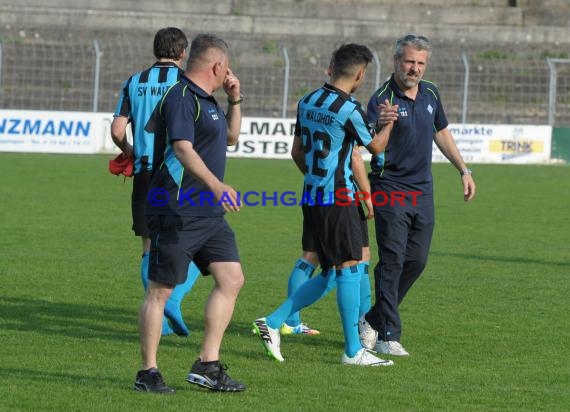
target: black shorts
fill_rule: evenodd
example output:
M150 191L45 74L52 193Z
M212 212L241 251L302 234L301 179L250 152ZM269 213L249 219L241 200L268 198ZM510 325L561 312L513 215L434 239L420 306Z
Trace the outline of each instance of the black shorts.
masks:
M363 236L361 228L362 225L357 206L340 206L336 205L324 206L309 206L303 205L304 226L315 241L315 250L319 258L320 264L323 270L327 270L333 266L337 266L349 260L362 260Z
M147 195L151 176L151 172L147 170L141 170L141 172L134 175L133 182L133 187L131 200L132 214L132 219L133 223L132 228L136 236L150 237L150 232L147 226L146 219L144 212L146 199Z
M316 247L314 238L308 227L309 225L307 220L303 218L302 247L303 251L316 252ZM362 239L363 247L368 247L369 245L368 225L365 213L361 205L360 207L359 205L358 210L360 218L361 226Z
M215 262L240 262L234 233L223 216L207 217L155 216L147 216L147 224L151 233L151 246L149 258L149 279L163 284L174 285L183 283L186 279L189 265L192 259L202 274L208 274L208 265Z

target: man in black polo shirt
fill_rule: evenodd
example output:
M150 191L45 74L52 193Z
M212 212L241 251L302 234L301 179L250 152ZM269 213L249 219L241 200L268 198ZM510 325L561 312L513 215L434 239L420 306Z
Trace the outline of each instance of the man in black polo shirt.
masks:
M438 91L434 84L422 79L431 51L431 43L424 36L408 35L396 40L394 56L395 70L390 79L373 94L369 102L367 113L369 124L384 124L395 121L385 152L372 158L370 179L373 193L417 192L414 199L410 196L403 202L382 202L374 207L375 225L380 263L375 266L375 304L359 322L360 336L363 346L381 353L399 356L410 355L400 343L401 329L399 306L408 291L426 266L434 225L433 187L431 171L432 145L433 141L459 172L463 188L464 200L469 201L475 196L475 183L459 152L448 128L448 124ZM385 109L388 102L392 105L392 110Z
M241 104L240 83L229 68L228 45L215 35L201 34L192 41L188 62L188 70L178 83L168 90L158 108L162 125L157 126L154 164L161 166L154 171L149 188L146 207L147 221L151 234L151 241L148 291L139 316L139 326L143 367L137 374L135 388L142 391L170 393L175 391L165 384L157 368L156 356L161 333L161 323L164 306L175 285L183 283L186 279L188 265L192 259L203 274L212 274L216 283L205 307L205 332L199 357L191 368L186 381L217 391L231 392L244 391L245 385L230 378L219 361L219 352L223 336L232 316L236 300L244 279L234 235L224 217L225 211L239 211L236 193L233 188L223 183L226 157L226 146L237 143L241 124ZM212 95L221 86L228 97L228 110L225 114Z
M158 31L155 36L153 49L158 61L147 69L134 74L124 83L111 126L111 135L115 143L127 157L134 158L134 172L132 196L132 206L133 230L136 236L141 236L142 242L141 278L145 290L147 290L150 242L150 235L146 222L145 211L145 201L153 167L154 131L153 124L157 115L156 106L162 101L162 92L178 81L183 74L182 66L187 58L188 41L185 34L178 28L168 27ZM176 286L166 304L162 335L174 333L188 337L189 331L182 317L181 302L183 298L191 289L200 274L196 266L190 263L186 282ZM132 130L133 146L127 141L126 132L129 122Z

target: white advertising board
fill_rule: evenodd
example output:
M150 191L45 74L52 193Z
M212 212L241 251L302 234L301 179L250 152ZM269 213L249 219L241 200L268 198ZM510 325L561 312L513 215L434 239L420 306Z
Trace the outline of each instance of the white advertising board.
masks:
M0 151L63 153L119 153L111 140L110 127L113 118L111 113L64 112L0 110ZM469 163L544 163L550 161L552 128L548 126L464 124L450 124L449 128L465 161ZM295 124L295 118L277 118L243 117L238 145L227 148L228 157L289 159ZM434 144L433 155L433 162L443 162L447 161ZM130 140L130 126L127 131Z
M449 128L465 161L469 163L544 163L550 161L552 128L547 126L507 125L459 124L450 124ZM228 148L228 157L279 158L289 159L295 123L295 119L257 118L243 118L239 142L237 146ZM432 158L434 162L447 162L445 158L434 143Z
M239 140L237 145L232 147L228 147L227 151L228 157L272 158L277 159L291 159L290 154L293 139L295 123L295 119L244 117L242 121Z
M449 128L453 135L460 152L467 163L543 163L550 161L551 149L552 127L546 126L510 125L450 124ZM433 162L440 162L447 161L434 144L433 157Z
M98 113L78 112L40 111L6 110L0 110L0 151L17 152L71 153L98 153L103 143L103 122L104 114Z

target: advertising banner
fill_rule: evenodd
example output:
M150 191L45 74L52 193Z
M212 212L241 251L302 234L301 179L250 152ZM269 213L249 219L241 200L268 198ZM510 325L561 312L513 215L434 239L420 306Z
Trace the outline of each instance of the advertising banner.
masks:
M293 139L295 123L295 119L269 118L243 117L238 145L227 148L228 157L272 158L277 159L291 159L290 152Z
M468 163L544 163L550 161L552 130L551 126L507 125L455 124L450 124L449 128L464 159ZM438 151L434 143L433 162L441 162L446 161L445 157Z
M552 128L548 126L463 124L450 124L449 128L464 159L468 163L544 163L550 161ZM228 157L277 158L289 159L295 123L295 119L257 118L243 118L239 142L237 146L228 148ZM434 143L433 148L433 162L448 162ZM364 149L363 155L367 160L371 157Z
M100 113L78 112L43 111L0 110L0 151L15 152L73 153L98 153L103 143L103 125L102 120L105 115Z
M114 146L110 135L111 113L26 111L0 110L0 151L62 153L118 153L118 149ZM551 151L552 127L548 126L461 124L450 124L449 128L464 159L468 163L546 163L550 161ZM243 117L238 145L227 148L228 157L283 159L289 159L294 132L295 118L277 118ZM447 162L434 143L433 148L433 162ZM127 137L131 140L130 127L127 127ZM366 151L362 151L366 159L370 158Z

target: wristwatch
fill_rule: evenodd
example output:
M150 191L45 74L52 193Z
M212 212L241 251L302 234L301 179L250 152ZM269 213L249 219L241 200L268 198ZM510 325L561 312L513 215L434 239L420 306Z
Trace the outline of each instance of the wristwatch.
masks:
M237 105L241 104L243 100L243 96L241 93L239 97L237 100L230 100L229 96L227 100L230 106Z
M472 174L472 170L468 168L465 168L461 170L460 173L461 176L468 174L470 175Z

